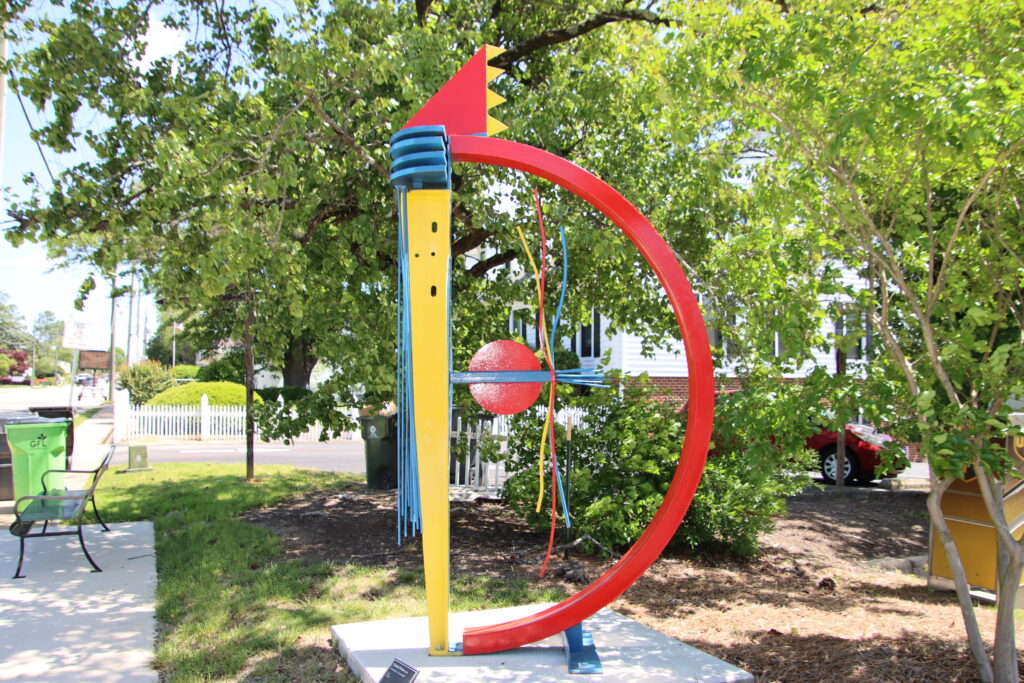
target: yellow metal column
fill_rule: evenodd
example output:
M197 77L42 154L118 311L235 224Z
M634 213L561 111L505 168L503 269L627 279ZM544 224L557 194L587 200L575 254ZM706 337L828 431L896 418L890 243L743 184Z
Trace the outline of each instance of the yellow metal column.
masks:
M448 635L449 581L449 494L448 489L450 428L449 339L450 191L429 189L409 191L407 205L414 416L422 514L423 550L431 655L450 655Z

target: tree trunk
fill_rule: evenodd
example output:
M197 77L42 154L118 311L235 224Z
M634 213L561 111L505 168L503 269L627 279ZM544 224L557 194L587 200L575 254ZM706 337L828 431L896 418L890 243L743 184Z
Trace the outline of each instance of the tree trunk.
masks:
M1023 567L1019 553L999 542L997 556L998 577L997 594L997 611L994 641L994 680L998 683L1017 683L1021 680L1019 675L1017 651L1015 643L1015 626L1014 609Z
M845 486L846 448L846 430L844 424L839 429L837 433L836 456L836 468L835 487L840 488Z
M254 478L254 424L253 405L254 383L254 360L252 327L254 320L254 312L250 304L246 320L244 334L245 360L246 415L245 419L246 441L246 480L251 482Z
M993 679L993 671L978 624L965 571L956 546L941 511L941 496L948 487L950 480L937 478L933 470L930 474L931 485L927 501L927 506L932 524L938 535L954 577L956 593L963 617L970 650L978 669L979 676L983 683L991 683Z
M1007 519L1003 495L1005 480L997 479L983 469L979 460L974 465L982 497L996 529L997 553L997 609L993 656L994 680L998 683L1016 683L1020 681L1018 662L1015 640L1015 627L1014 610L1024 562L1024 548L1013 536Z
M283 379L285 386L308 387L311 373L317 362L318 358L312 353L309 342L306 338L300 336L292 338L285 352L284 358Z
M844 415L840 415L843 419L837 430L836 459L836 466L835 487L840 488L845 487L846 449L846 421ZM846 353L837 348L835 353L836 361L836 375L846 375Z

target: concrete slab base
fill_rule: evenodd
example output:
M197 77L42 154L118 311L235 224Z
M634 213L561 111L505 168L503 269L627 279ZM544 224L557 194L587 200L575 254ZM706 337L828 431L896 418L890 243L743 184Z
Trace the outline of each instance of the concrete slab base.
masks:
M526 647L489 655L434 657L427 656L428 638L426 617L345 624L332 627L332 637L355 675L365 683L378 683L394 659L399 659L420 671L415 683L456 682L477 683L484 681L547 683L726 683L755 680L750 674L609 609L604 609L583 623L592 634L603 668L602 674L574 675L568 673L561 635ZM459 642L465 627L495 624L537 613L549 605L527 606L450 614L451 642Z
M92 573L75 537L27 538L23 579L12 579L18 560L18 539L2 529L0 534L0 681L112 681L125 682L158 681L157 673L149 667L155 642L154 604L156 581L153 526L151 522L109 524L111 532L103 532L99 524L82 527L88 549L103 572Z

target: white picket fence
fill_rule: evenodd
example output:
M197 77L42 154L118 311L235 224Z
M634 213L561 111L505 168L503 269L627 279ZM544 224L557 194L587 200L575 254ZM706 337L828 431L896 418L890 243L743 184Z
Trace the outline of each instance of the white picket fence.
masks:
M115 419L119 440L129 440L147 437L156 437L178 440L239 440L245 438L245 406L223 406L209 405L207 397L203 395L199 406L162 406L132 405L125 401L118 406L115 417L121 412L122 419ZM318 424L294 439L300 441L319 441L322 431L322 427ZM358 439L358 432L347 432L340 435L341 439ZM258 438L258 425L256 432Z
M503 455L507 453L507 443L510 432L510 422L507 416L497 415L481 421L465 420L461 417L453 418L450 436L452 441L450 461L450 484L470 491L495 496L508 478L503 457L500 462L489 462L484 459L485 444L489 439L496 442L493 447L497 453ZM563 434L566 425L571 423L574 428L585 424L586 413L576 407L556 411L555 422L560 425ZM537 419L544 420L543 410L537 410Z
M555 422L563 427L570 423L574 429L586 425L587 413L579 408L573 407L557 410L555 416ZM496 415L491 418L490 435L498 437L508 437L510 428L510 416ZM546 408L533 408L537 420L544 421Z
M126 390L116 394L115 424L116 440L120 442L150 437L178 440L239 440L245 438L245 409L241 406L211 406L204 395L199 406L144 406L130 405ZM496 496L508 476L503 462L488 462L483 455L491 448L498 454L507 454L507 441L510 434L510 421L507 416L493 416L482 421L468 420L455 416L452 421L451 441L450 480L453 487L472 493ZM556 422L563 432L569 421L575 428L586 424L586 414L579 409L563 409L556 413ZM319 441L322 429L317 425L295 439L302 441ZM340 439L361 439L358 431L343 433ZM544 420L543 409L536 409L536 419Z

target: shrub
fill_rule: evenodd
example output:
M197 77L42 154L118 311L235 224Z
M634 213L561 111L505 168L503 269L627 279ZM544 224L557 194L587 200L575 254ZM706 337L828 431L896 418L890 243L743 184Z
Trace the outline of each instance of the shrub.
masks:
M128 390L130 402L135 405L145 404L152 398L170 386L172 379L170 372L158 361L144 360L131 366L123 365L117 369L117 388Z
M554 358L556 369L561 370L573 369L581 367L581 363L577 354L569 349L559 347L555 349ZM538 350L537 355L541 363L542 369L547 369L547 365L542 355Z
M813 430L813 422L806 417L806 406L818 402L814 392L797 383L781 384L768 376L752 379L742 391L720 396L717 401L712 445L713 453L709 458L693 504L672 543L694 549L725 550L742 555L754 555L760 550L759 535L773 528L773 518L785 513L785 498L803 490L811 483L806 471L813 456L803 446Z
M207 394L210 405L233 406L245 405L245 386L229 382L191 382L169 388L149 400L146 405L199 405L202 394ZM263 399L258 394L254 394L254 403L262 403Z
M276 402L281 395L286 402L294 402L313 393L307 388L301 387L285 386L287 387L274 387L259 389L255 391L267 402Z
M7 370L4 374L22 375L27 373L30 363L29 355L27 352L8 349L6 350L0 350L0 354L4 355L12 361Z
M215 360L204 366L201 365L195 378L203 382L232 382L243 384L245 380L245 367L244 354L235 351L225 354L222 358Z
M615 388L597 389L572 402L587 411L586 428L576 427L571 444L570 497L575 528L607 546L620 549L630 546L647 527L661 503L677 465L685 422L671 405L651 400L652 386L644 379ZM672 544L700 550L724 550L741 555L753 555L759 550L758 535L772 527L772 517L785 510L785 497L802 489L808 479L797 475L804 465L770 444L765 448L749 448L712 455L689 511ZM513 417L509 449L512 459L507 466L514 473L504 487L505 502L534 525L544 527L550 522L550 470L548 465L541 514L536 513L538 447L543 417L532 411ZM557 430L559 461L565 462L564 427Z
M199 366L184 364L180 364L173 367L170 371L174 379L196 379L199 370Z

